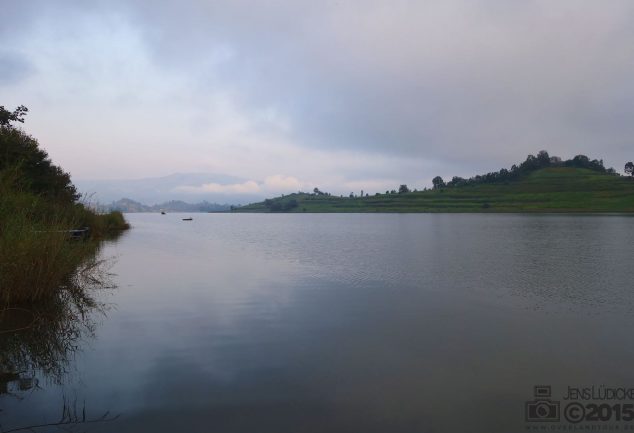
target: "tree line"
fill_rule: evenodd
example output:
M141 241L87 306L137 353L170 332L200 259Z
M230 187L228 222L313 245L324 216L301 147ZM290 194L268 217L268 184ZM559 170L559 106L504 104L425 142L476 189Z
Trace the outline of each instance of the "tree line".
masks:
M510 169L503 168L498 171L466 178L455 176L449 181L445 182L441 176L437 176L432 179L432 189L436 190L448 187L455 187L469 185L500 183L516 180L535 171L545 168L552 167L563 167L582 168L612 175L619 175L614 168L606 168L602 159L591 159L587 156L581 154L567 160L563 160L559 157L555 156L550 156L547 151L543 150L535 155L529 154L524 162L512 165ZM401 184L397 190L386 190L385 195L396 194L405 194L413 191L405 184ZM624 169L625 174L634 177L634 162L626 162ZM321 192L317 187L314 190L315 195L329 195L331 194ZM364 195L362 190L360 197L367 197L368 193ZM351 192L349 197L353 198L357 197ZM381 195L377 193L374 195Z
M577 155L570 159L564 161L560 158L555 156L551 157L547 151L543 150L536 155L529 154L525 161L518 165L514 165L509 169L504 168L498 171L489 173L482 175L477 175L467 179L455 175L450 181L446 182L440 176L436 176L432 181L433 188L438 189L446 187L451 187L468 185L498 183L516 180L530 173L544 168L553 167L569 167L589 169L595 171L608 174L619 175L614 168L605 168L603 160L591 159L585 155ZM634 163L629 172L630 175L634 169ZM625 172L628 173L627 164Z
M577 155L570 159L564 160L556 156L550 156L547 151L543 150L534 155L529 154L523 163L512 165L510 169L503 168L498 171L466 178L455 176L446 183L441 176L437 176L432 179L432 189L436 190L470 185L504 183L516 180L533 172L544 168L555 167L583 168L610 175L620 176L614 168L606 168L602 159L591 159L585 155ZM317 197L333 197L330 193L322 191L316 186L311 193L299 191L286 197L282 194L281 198L271 199L266 199L263 204L270 212L289 212L299 207L300 203L295 197L310 196ZM412 190L405 184L401 184L398 189L386 190L384 195L403 194L418 192L417 188ZM634 162L626 162L624 169L625 174L631 176L634 180ZM367 198L371 195L361 190L359 196L352 192L347 196L351 199ZM381 196L378 192L373 196ZM343 199L344 195L338 197ZM423 191L428 190L424 187Z

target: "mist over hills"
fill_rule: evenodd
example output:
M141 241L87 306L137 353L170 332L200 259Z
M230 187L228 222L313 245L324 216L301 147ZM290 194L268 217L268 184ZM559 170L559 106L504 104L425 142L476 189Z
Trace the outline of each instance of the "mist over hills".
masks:
M179 200L175 200L153 205L146 205L128 198L124 198L103 206L107 210L116 210L128 213L153 212L158 212L162 211L169 212L220 212L229 210L232 206L227 204L210 203L206 201L195 203L187 203Z
M261 200L265 198L263 194L253 193L234 193L226 190L216 191L212 188L201 188L206 185L222 185L240 184L246 180L231 176L208 173L176 173L168 176L136 179L112 180L91 180L85 179L73 180L78 189L90 202L103 204L112 203L124 199L152 208L156 205L164 205L168 202L203 203L225 203L239 205Z

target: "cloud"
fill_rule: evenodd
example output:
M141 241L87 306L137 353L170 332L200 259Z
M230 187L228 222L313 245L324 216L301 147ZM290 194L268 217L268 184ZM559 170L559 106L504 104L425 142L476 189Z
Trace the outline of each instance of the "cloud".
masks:
M198 55L219 43L230 47L233 56L217 70L224 84L235 91L235 97L251 107L273 106L290 120L297 145L421 156L447 160L505 161L546 146L559 153L589 150L600 140L618 146L633 132L623 113L631 113L628 79L634 69L632 64L634 28L631 24L634 5L625 1L594 3L536 1L507 4L496 0L474 3L470 1L394 2L323 2L318 7L309 2L283 1L271 5L258 2L191 2L176 21L171 20L177 5L167 2L157 11L149 12L146 2L136 2L133 8L144 13L146 25L161 23L150 42L155 60L162 63L173 62L183 68L192 68Z
M250 194L259 193L261 189L260 185L254 181L247 181L242 183L230 184L208 183L197 186L181 186L174 188L173 192L182 192L194 194L219 193L224 194Z
M543 148L565 157L584 152L618 168L631 157L631 138L634 134L634 88L629 84L634 73L634 5L631 1L581 2L576 0L511 2L499 0L361 1L192 1L113 0L92 2L36 0L6 4L0 19L0 35L16 57L0 66L4 106L25 104L31 109L26 128L40 139L54 159L78 177L113 177L158 176L176 172L216 172L253 180L262 193L319 187L346 194L351 190L393 189L400 183L421 187L434 176L470 175L510 165ZM244 191L254 185L212 183L207 189ZM277 172L296 179L275 178ZM19 63L30 66L26 75ZM203 189L203 184L186 186Z
M206 183L199 185L184 185L173 188L173 192L180 192L192 194L208 194L217 193L231 195L235 195L272 194L278 194L288 192L297 192L302 188L302 184L296 177L279 175L267 176L262 182L258 182L251 180L239 183L230 183L226 184L214 183Z
M291 191L296 192L302 188L302 183L296 178L291 176L275 175L266 178L263 183L263 189L270 191L282 191L286 192Z

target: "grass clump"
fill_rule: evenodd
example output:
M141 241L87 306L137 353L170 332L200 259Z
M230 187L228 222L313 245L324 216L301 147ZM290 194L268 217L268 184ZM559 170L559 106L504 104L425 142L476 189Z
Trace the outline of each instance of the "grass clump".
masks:
M115 235L119 230L128 226L120 212L103 215L97 214L80 204L61 205L29 192L14 189L0 172L0 256L0 305L30 304L45 301L56 295L57 290L67 284L79 267L94 255L99 245L98 240ZM89 230L85 239L73 239L67 230L88 226Z

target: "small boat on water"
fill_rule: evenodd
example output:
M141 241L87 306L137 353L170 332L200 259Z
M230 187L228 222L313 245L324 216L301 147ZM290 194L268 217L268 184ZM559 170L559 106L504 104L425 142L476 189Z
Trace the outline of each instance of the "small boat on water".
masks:
M191 221L194 219L190 217L188 218L184 218L181 220L186 221Z
M159 212L163 215L164 215L167 213L164 211Z

